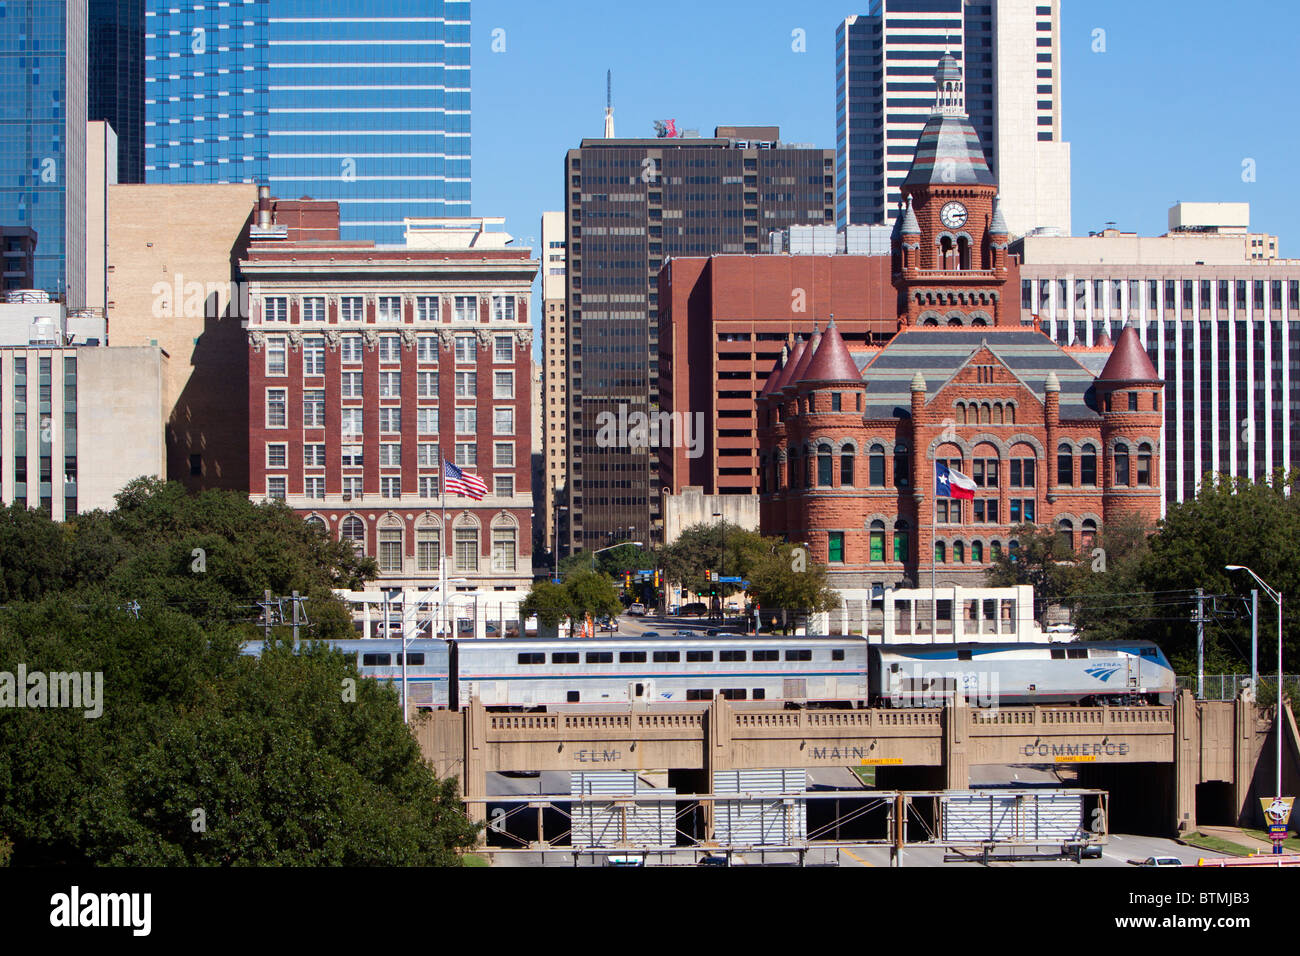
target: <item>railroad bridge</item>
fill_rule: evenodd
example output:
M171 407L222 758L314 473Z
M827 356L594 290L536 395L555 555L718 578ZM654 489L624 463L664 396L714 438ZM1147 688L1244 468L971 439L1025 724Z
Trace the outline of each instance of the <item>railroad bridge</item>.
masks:
M974 764L1063 764L1078 772L1078 785L1111 790L1112 824L1150 832L1173 833L1197 829L1198 811L1206 823L1246 823L1258 816L1258 796L1273 795L1273 716L1248 701L1198 701L1184 689L1171 706L1007 707L983 710L961 704L929 709L763 710L718 698L698 709L660 709L643 705L615 710L526 714L489 712L475 699L466 711L434 711L413 724L422 749L440 776L458 776L471 818L483 820L487 801L486 774L493 771L669 770L711 772L716 770L871 766L877 768L877 786L893 789L968 789ZM1297 793L1300 745L1291 709L1283 708L1285 792Z

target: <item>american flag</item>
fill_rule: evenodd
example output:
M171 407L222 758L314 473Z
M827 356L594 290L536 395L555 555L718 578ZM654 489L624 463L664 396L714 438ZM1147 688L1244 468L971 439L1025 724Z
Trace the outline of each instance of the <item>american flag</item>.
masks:
M487 485L477 476L467 474L451 462L444 459L444 472L445 488L447 492L464 496L480 501L487 494Z

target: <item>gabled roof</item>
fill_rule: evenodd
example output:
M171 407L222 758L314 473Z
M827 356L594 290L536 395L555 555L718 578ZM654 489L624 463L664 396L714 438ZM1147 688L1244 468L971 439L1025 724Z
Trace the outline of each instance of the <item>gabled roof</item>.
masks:
M837 382L846 381L861 382L861 375L839 331L832 320L828 326L812 359L808 364L801 381L810 382Z
M1117 342L1098 379L1103 382L1160 382L1159 376L1142 344L1136 331L1132 326L1127 326L1122 331Z

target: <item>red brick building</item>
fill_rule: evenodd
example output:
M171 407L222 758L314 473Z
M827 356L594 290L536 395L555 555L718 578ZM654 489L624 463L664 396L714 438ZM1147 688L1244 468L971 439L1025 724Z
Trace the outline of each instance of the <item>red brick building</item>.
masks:
M1162 384L1132 327L1124 330L1112 350L1066 351L1019 317L1014 263L1007 260L1007 230L997 204L997 188L962 106L960 69L946 57L937 74L936 108L918 142L916 160L902 188L907 206L894 235L892 287L897 290L897 334L884 346L854 352L835 321L797 345L766 381L757 403L761 531L808 544L815 559L829 564L833 582L857 588L869 583L925 585L932 563L942 584L976 584L997 552L1017 546L1010 529L1024 522L1057 527L1075 548L1090 548L1105 520L1134 512L1154 523L1160 512ZM975 479L976 500L934 499L934 461L941 461Z
M452 579L465 579L459 590L526 591L531 581L531 387L532 328L527 306L537 264L527 249L508 248L509 236L490 228L502 219L409 220L405 246L339 241L337 204L271 201L264 196L250 232L251 242L240 267L249 297L248 343L250 495L286 500L295 510L378 559L381 586L435 587L443 559ZM438 508L443 456L483 479L489 491L481 501L449 496L446 521Z

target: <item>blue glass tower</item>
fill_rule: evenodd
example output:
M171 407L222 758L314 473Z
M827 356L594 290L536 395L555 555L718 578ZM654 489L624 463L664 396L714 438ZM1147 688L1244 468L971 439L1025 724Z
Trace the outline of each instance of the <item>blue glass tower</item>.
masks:
M403 218L469 215L470 204L470 0L383 0L362 6L353 0L247 0L227 6L173 7L160 0L146 0L146 181L172 183L251 182L270 185L277 197L337 200L340 204L343 238L401 242Z
M85 292L85 143L87 111L87 36L86 3L55 0L8 0L0 5L0 226L28 227L36 231L34 285L54 295L66 295L69 306L83 307Z

